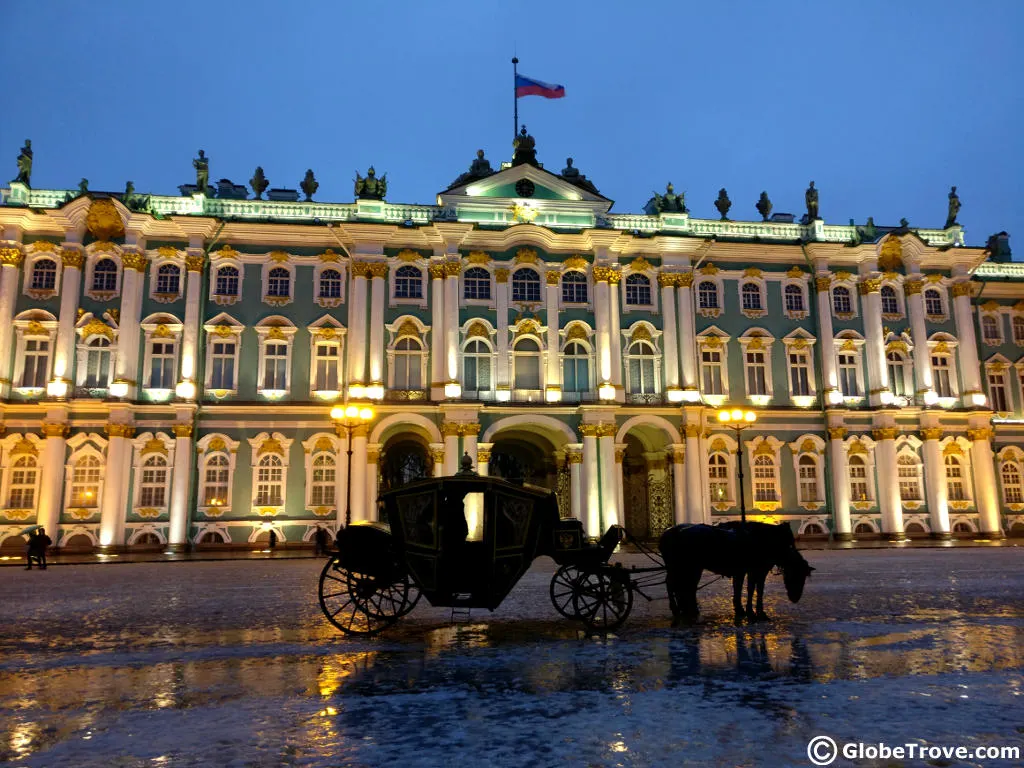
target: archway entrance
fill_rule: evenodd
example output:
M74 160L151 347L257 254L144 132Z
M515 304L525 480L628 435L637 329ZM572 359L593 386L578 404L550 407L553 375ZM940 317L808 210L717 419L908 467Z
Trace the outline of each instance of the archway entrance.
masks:
M570 500L570 483L569 466L565 458L558 452L556 444L545 435L514 429L500 431L495 437L488 466L488 474L521 485L529 485L554 491L557 495L560 516L567 517L571 515Z
M427 445L415 436L401 435L393 438L386 442L382 450L379 492L384 492L431 476L431 463Z
M659 538L664 531L674 523L674 496L672 468L668 452L669 440L664 431L652 425L643 424L634 427L625 435L625 449L622 459L623 502L622 523L631 536L640 540L651 540Z

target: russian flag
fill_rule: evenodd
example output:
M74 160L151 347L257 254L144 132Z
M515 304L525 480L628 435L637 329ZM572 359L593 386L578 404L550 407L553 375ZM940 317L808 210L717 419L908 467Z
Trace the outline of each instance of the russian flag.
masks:
M532 95L540 96L551 99L561 98L565 96L565 88L561 85L550 84L523 76L517 74L515 78L515 94L516 98Z

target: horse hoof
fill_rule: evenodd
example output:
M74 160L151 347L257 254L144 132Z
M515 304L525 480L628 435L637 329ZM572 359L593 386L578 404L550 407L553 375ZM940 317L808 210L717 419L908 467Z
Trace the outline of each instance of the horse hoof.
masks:
M760 622L765 622L770 621L769 616L764 612L759 612L755 615L754 620Z
M752 611L747 611L745 614L746 619L753 622L757 620L757 614L756 614Z

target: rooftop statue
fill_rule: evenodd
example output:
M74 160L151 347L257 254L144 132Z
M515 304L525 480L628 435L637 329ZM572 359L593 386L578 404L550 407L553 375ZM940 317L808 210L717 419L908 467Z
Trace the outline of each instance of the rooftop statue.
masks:
M366 177L360 176L357 170L354 190L357 199L361 199L384 200L387 190L386 173L378 179L373 165L368 170Z
M88 194L88 179L83 177L80 181L78 187L78 192L79 196Z
M725 221L728 220L728 213L732 203L728 196L725 188L721 188L717 198L714 203L721 216L721 220Z
M319 184L316 180L312 169L308 169L302 182L300 187L305 195L305 201L312 201L312 197L318 189Z
M476 153L476 157L472 162L469 170L461 174L450 186L454 187L492 175L494 172L489 162L485 157L484 149L478 149Z
M957 216L961 208L961 203L957 193L957 186L952 186L948 196L948 210L947 219L945 224L945 228L957 225Z
M17 161L18 175L12 182L22 183L30 187L30 179L32 170L33 154L31 147L31 141L26 138L25 145L21 149Z
M757 211L762 215L762 221L768 221L773 209L773 205L768 196L766 191L762 191L756 206Z
M574 179L580 176L579 170L573 167L573 158L569 157L566 160L566 168L563 169L560 175L564 178L569 179Z
M125 190L123 194L123 200L129 200L133 198L135 193L135 188L133 182L130 180L126 182Z
M809 186L805 193L805 199L807 210L806 219L807 223L820 219L819 212L819 202L818 191L814 185L814 181L811 181Z
M578 169L573 165L573 158L569 157L566 160L566 166L561 172L560 176L567 181L578 187L582 188L595 194L599 194L595 185L587 179L585 175L580 173Z
M670 181L666 187L666 192L663 196L655 192L653 197L644 209L657 213L690 213L685 204L685 193L677 195L674 192L674 186Z
M209 160L205 155L204 150L200 149L198 153L198 157L193 160L193 165L196 171L196 184L198 193L203 194L207 193L209 174Z
M525 164L537 165L535 142L534 138L527 133L527 129L524 124L519 135L513 140L514 151L512 165L515 166Z
M255 170L254 175L249 182L252 189L257 200L262 199L262 195L269 185L269 182L265 176L264 171L260 165Z

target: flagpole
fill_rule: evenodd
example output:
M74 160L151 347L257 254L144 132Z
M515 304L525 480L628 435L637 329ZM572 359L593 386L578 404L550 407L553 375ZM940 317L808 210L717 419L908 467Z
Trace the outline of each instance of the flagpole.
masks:
M516 56L512 58L514 74L514 86L513 90L514 94L514 140L518 135L518 98L516 94L517 66L519 60Z

